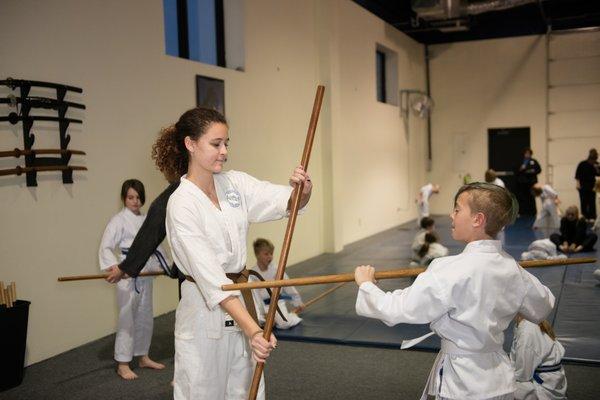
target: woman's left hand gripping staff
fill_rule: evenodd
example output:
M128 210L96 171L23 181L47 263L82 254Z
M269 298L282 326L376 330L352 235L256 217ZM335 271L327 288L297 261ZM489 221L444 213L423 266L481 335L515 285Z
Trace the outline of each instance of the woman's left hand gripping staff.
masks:
M253 359L257 362L265 362L266 358L268 358L272 350L276 348L277 342L275 337L272 333L269 341L264 339L262 330L258 330L250 336L250 344L252 349L252 353Z
M371 282L376 283L375 276L375 268L369 265L365 266L358 266L355 270L355 281L360 288L361 283L367 282Z

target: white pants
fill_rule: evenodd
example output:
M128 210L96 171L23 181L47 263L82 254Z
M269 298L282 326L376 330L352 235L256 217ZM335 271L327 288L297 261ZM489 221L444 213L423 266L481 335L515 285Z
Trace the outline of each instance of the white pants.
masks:
M279 308L286 319L285 321L277 312L275 315L275 326L279 329L289 329L299 324L303 320L297 314L292 311L288 311L287 302L284 300L279 300L278 303ZM259 324L264 325L266 321L266 315L268 312L269 305L266 305L263 300L255 301L257 315Z
M241 331L227 332L219 339L211 339L206 337L189 339L175 338L175 359L174 400L246 400L248 396L248 390L251 384L255 364L246 345L246 339ZM264 375L260 383L257 399L264 400Z
M153 286L153 282L151 278L137 278L137 286L134 278L120 280L117 284L117 302L120 310L115 344L114 357L117 362L130 362L134 356L140 356L148 354L153 332L153 302L152 298ZM135 289L136 285L139 292L138 294Z
M556 205L552 202L545 202L542 204L542 208L536 217L533 227L543 229L545 228L550 229L556 229L560 228L560 219Z

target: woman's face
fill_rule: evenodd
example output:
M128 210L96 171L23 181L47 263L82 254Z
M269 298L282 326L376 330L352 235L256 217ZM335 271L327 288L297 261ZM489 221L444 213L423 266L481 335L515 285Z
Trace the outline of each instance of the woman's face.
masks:
M133 188L129 188L125 197L124 204L125 202L125 207L135 214L139 214L140 213L140 209L142 205L138 192L134 189Z
M186 137L186 146L190 154L190 161L203 169L212 173L218 173L222 171L224 164L227 160L229 138L228 137L228 126L222 123L212 123L204 134L198 140L194 141L190 137Z

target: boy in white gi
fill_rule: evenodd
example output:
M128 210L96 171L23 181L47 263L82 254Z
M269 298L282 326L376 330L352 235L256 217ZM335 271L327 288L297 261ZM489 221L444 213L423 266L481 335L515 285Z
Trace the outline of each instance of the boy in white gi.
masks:
M515 318L514 335L510 353L510 358L514 365L516 382L515 400L566 400L567 380L561 362L565 352L564 348L557 340L551 325L545 320L538 325L531 323L519 315Z
M289 311L287 306L288 301L296 312L301 312L305 308L299 293L294 286L282 288L278 304L279 309L285 320L282 317L278 312L275 316L275 323L277 328L282 329L288 329L298 324L303 320L293 311ZM274 246L268 239L258 238L253 243L254 252L256 257L257 263L251 270L256 271L264 280L274 280L277 272L277 266L273 261ZM270 301L270 295L266 289L252 291L254 298L259 324L264 325L266 318L267 308ZM249 280L255 281L259 279L251 275ZM284 279L289 279L288 275L284 272Z
M499 178L498 177L496 171L492 169L488 169L485 173L485 181L488 183L494 184L502 187L505 188L505 183Z
M357 314L381 320L390 326L400 323L429 324L431 328L441 339L441 349L431 371L422 399L430 395L438 399L480 400L485 399L512 399L515 389L514 372L507 354L503 351L504 331L518 312L537 323L544 319L554 306L554 295L532 275L521 268L513 258L502 250L499 241L493 239L503 227L514 220L518 207L514 198L506 189L487 183L471 183L460 188L456 196L452 220L452 237L468 244L460 255L436 258L424 273L420 274L411 286L403 290L385 293L374 284L374 268L360 265L355 272L355 279L359 287L356 308Z
M549 239L540 239L533 241L528 247L528 251L521 253L521 260L565 259L567 256L563 254L559 254L557 250L556 245Z
M420 226L420 222L423 217L429 217L429 200L432 194L438 194L441 187L437 184L428 183L419 189L419 192L416 199L418 211L417 226Z
M139 377L131 370L129 363L134 356L140 356L139 366L143 368L163 369L164 365L150 359L148 353L151 342L153 330L153 303L152 299L153 285L153 277L141 277L132 279L122 279L117 284L117 300L119 308L119 317L115 344L114 357L118 364L117 373L127 381ZM99 251L99 259L101 270L107 270L117 268L117 264L124 259L131 244L145 219L145 214L141 213L140 209L145 199L145 191L142 182L135 179L125 180L122 186L121 195L124 207L119 213L112 217L104 232ZM168 265L164 250L159 246L154 255L150 257L141 272L160 271Z
M180 185L169 198L166 221L167 236L175 262L186 278L181 287L181 299L176 311L174 398L178 400L246 400L252 379L255 361L263 363L277 343L274 335L268 341L263 338L263 332L254 318L255 311L250 291L221 291L221 285L242 282L247 278L246 261L246 240L250 223L270 221L287 217L293 188L303 184L299 207L304 207L309 200L312 187L308 174L300 166L295 169L290 179L290 186L277 185L264 181L260 181L243 172L222 170L227 159L229 142L227 121L217 111L201 108L194 108L184 113L175 125L164 129L154 146L153 153L158 168L167 176L182 176ZM261 379L257 399L264 399L264 379Z
M558 207L560 203L557 192L548 184L543 185L539 183L537 183L532 186L532 192L536 197L539 196L542 202L542 208L538 213L535 221L533 225L533 229L552 229L552 230L560 228L560 219Z
M435 221L429 217L425 217L421 219L420 224L421 230L416 235L411 246L413 253L411 265L420 265L424 266L428 265L434 258L441 257L448 255L448 249L444 246L438 243L438 236L435 230Z

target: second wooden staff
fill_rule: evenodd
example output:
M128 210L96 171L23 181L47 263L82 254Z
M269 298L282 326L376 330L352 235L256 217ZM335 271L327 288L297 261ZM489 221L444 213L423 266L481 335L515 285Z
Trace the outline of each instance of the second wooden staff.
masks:
M295 189L292 198L292 203L285 234L275 279L279 280L283 279L296 220L303 188L303 184L299 184ZM315 133L324 93L324 86L318 86L315 98L301 162L302 168L307 171ZM269 308L265 323L263 336L265 340L269 341L273 328L276 309L281 289L276 287L272 292ZM254 373L252 384L249 391L249 400L255 400L258 392L258 389L264 367L264 363L257 363Z
M273 288L279 289L282 287L337 283L354 281L354 272L342 274L318 276L267 281L261 281L238 284L223 285L222 290L226 291L248 289ZM595 258L572 258L570 259L542 260L521 261L519 264L524 268L530 268L593 263L597 261ZM375 272L375 279L377 280L412 277L415 277L427 269L423 267L417 268L404 268Z

